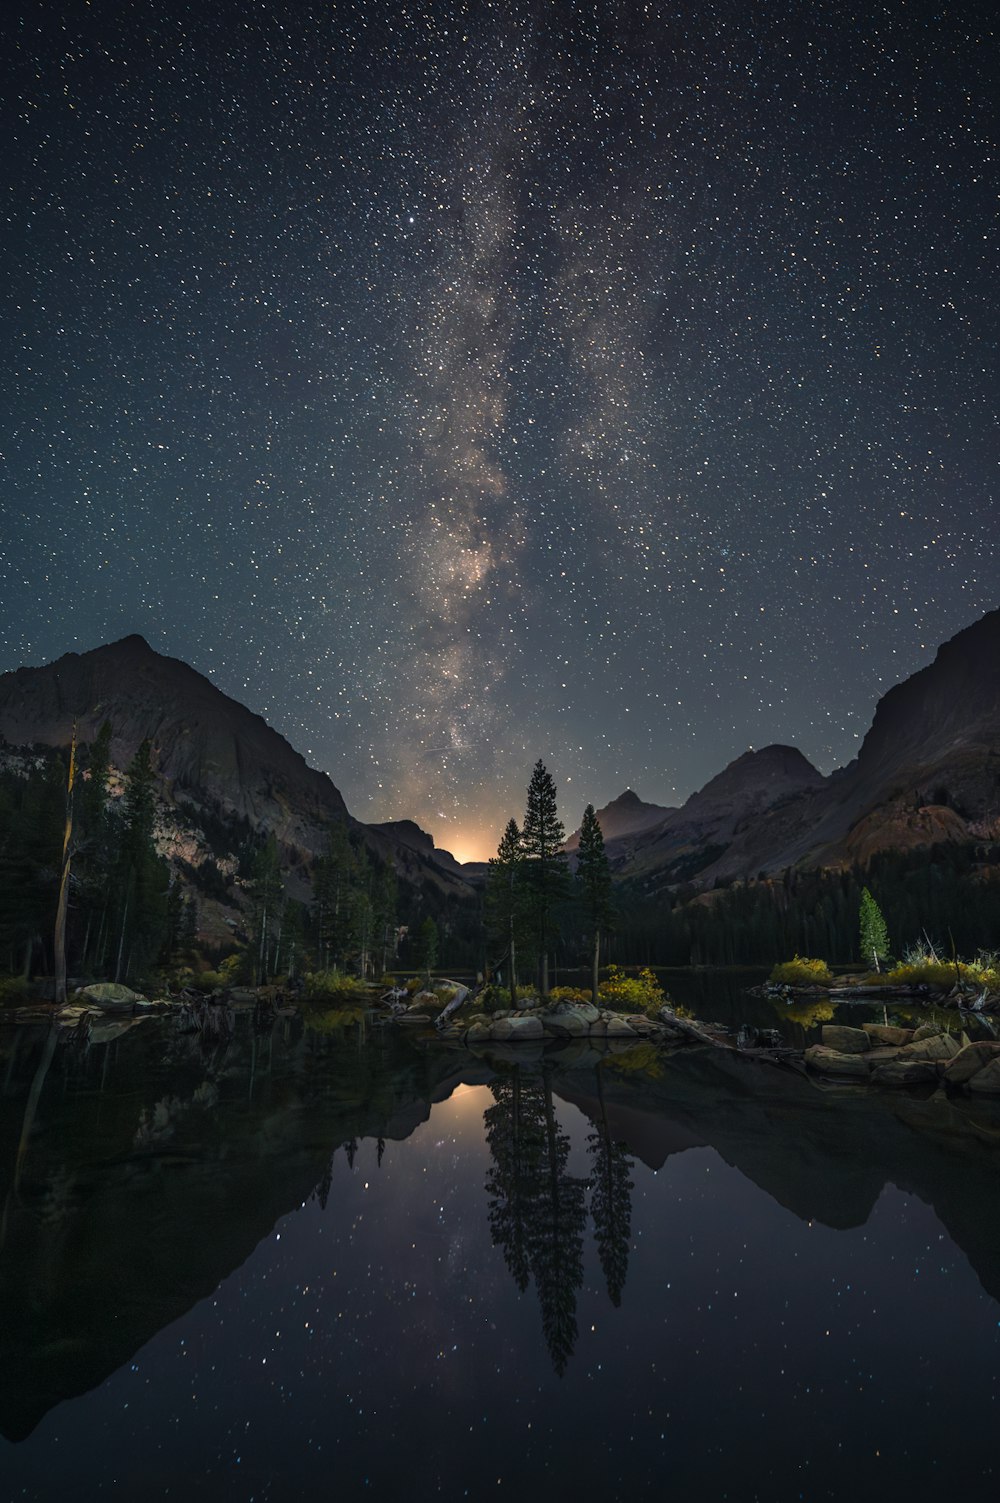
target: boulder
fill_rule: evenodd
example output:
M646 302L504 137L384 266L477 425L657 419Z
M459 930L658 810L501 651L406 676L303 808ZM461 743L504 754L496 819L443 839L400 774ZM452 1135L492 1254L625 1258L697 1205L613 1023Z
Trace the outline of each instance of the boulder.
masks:
M872 1045L868 1034L864 1029L838 1025L823 1025L821 1032L821 1046L842 1054L861 1054L867 1052Z
M944 1067L943 1077L947 1084L955 1086L966 1084L1000 1054L1000 1042L985 1041L983 1042L969 1043L958 1052Z
M931 1037L939 1035L942 1031L939 1025L927 1023L919 1026L914 1032L912 1042L918 1042Z
M937 1079L937 1072L933 1063L919 1060L899 1058L877 1065L871 1074L872 1083L880 1086L897 1087L928 1083Z
M822 1074L848 1079L867 1080L869 1076L869 1066L862 1053L844 1053L824 1045L813 1045L805 1051L805 1061L808 1067Z
M915 1037L913 1041L901 1050L901 1058L938 1062L949 1062L960 1052L960 1045L951 1035L936 1033L932 1035L925 1035L922 1039Z
M83 988L76 994L99 1011L114 1012L131 1012L137 1002L145 1001L144 997L125 986L117 983L96 983Z
M478 1020L471 1023L465 1034L465 1043L477 1043L490 1041L491 1035L491 1024L485 1020Z
M635 1031L627 1019L618 1014L609 1018L605 1025L605 1033L607 1038L632 1038L636 1036Z
M873 1023L863 1023L863 1032L867 1033L873 1045L881 1045L902 1046L911 1042L914 1035L914 1030L906 1028Z
M536 1014L540 1020L546 1033L554 1037L579 1037L589 1034L591 1025L599 1019L599 1012L591 1003L582 1002L578 1003L560 1003Z
M1000 1095L1000 1059L995 1059L970 1079L968 1083L969 1088L973 1093L991 1095Z
M537 1016L533 1015L518 1016L514 1015L495 1021L491 1026L489 1035L491 1040L501 1042L536 1042L544 1037L544 1030L541 1022Z

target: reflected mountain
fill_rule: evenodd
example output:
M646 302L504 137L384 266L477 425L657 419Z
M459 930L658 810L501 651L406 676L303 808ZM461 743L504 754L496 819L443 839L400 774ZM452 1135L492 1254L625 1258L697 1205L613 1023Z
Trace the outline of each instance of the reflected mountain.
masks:
M24 1438L55 1404L95 1387L244 1263L275 1223L311 1198L332 1199L332 1154L352 1156L365 1138L381 1149L408 1136L460 1085L489 1085L487 1207L492 1238L519 1290L533 1285L553 1365L561 1373L573 1354L589 1212L597 1255L611 1304L620 1304L628 1275L633 1157L656 1169L673 1155L706 1145L795 1216L841 1229L865 1224L883 1188L890 1183L931 1205L991 1296L1000 1300L1000 1110L987 1104L818 1086L806 1078L731 1053L692 1050L668 1057L634 1051L595 1063L594 1049L574 1045L547 1054L538 1067L493 1061L397 1035L366 1041L309 1030L300 1018L283 1018L259 1030L244 1016L231 1036L209 1043L154 1020L86 1050L23 1027L0 1033L0 1432L12 1439ZM588 1119L586 1180L569 1172L569 1139L556 1114L558 1099L576 1105Z

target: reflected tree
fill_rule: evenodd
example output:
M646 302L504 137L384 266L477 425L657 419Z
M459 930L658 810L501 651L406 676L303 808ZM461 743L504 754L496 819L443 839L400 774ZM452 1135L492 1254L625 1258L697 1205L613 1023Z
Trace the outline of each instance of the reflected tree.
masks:
M532 1208L539 1198L542 1156L544 1149L544 1118L538 1085L523 1084L520 1065L515 1064L509 1077L498 1078L490 1086L496 1102L483 1116L492 1161L486 1184L489 1201L489 1222L493 1243L501 1249L507 1267L521 1292L527 1289L530 1279L529 1249Z
M597 1249L609 1297L614 1306L620 1306L628 1269L631 1221L631 1193L634 1187L631 1177L633 1161L627 1154L624 1144L614 1141L609 1127L604 1099L602 1069L599 1064L595 1071L600 1112L594 1131L587 1136L588 1152L591 1163L591 1194L590 1207Z
M557 1123L552 1095L550 1075L544 1073L542 1090L545 1122L544 1185L531 1226L530 1261L541 1308L543 1330L556 1373L561 1376L574 1349L577 1332L576 1309L577 1293L583 1282L583 1257L587 1180L567 1174L570 1139Z
M541 1311L543 1331L555 1371L561 1376L574 1349L577 1332L576 1309L577 1293L582 1284L587 1180L568 1174L569 1137L557 1124L549 1076L525 1081L516 1065L510 1078L496 1081L491 1087L496 1102L485 1114L487 1139L493 1160L487 1180L491 1234L495 1245L501 1248L506 1264L522 1293L533 1279Z

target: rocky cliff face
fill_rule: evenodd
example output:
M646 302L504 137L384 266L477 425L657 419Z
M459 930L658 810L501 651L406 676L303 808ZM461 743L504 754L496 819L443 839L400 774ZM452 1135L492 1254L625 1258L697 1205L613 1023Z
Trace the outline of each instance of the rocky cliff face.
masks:
M158 654L139 635L81 654L71 653L42 668L23 668L0 676L0 735L11 745L68 746L75 720L80 742L92 742L105 721L112 726L112 757L116 767L125 768L144 739L150 741L166 805L189 805L196 814L247 823L255 831L272 832L296 865L322 852L330 822L339 819L364 830L369 845L381 856L392 856L409 877L454 884L459 867L446 852L436 852L428 835L429 850L421 850L418 842L395 839L390 826L369 829L352 820L339 791L326 774L309 767L302 756L260 717L221 692L208 679L183 662Z
M691 877L704 886L721 877L750 877L794 865L827 866L863 862L880 849L901 849L995 833L1000 814L1000 611L993 611L943 645L932 663L894 688L879 701L871 727L854 762L824 779L790 748L772 748L739 759L692 798L659 832L636 841L619 865L620 874L653 875L663 882Z

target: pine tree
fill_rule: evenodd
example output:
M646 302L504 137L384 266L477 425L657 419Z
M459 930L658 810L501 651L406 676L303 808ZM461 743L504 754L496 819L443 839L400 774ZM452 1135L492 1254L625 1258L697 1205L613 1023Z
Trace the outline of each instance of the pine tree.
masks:
M588 1151L591 1161L591 1214L593 1219L595 1239L609 1297L616 1307L620 1305L628 1269L631 1222L631 1193L635 1185L630 1177L633 1164L623 1144L615 1142L610 1131L604 1099L602 1070L599 1065L596 1070L600 1118L595 1131L587 1137Z
M525 859L520 832L515 820L511 819L506 826L495 857L490 859L485 892L486 923L489 937L506 945L511 1009L516 1007L516 968L522 930L525 922L527 899L525 872Z
M526 861L530 917L540 960L540 991L543 998L548 994L549 947L556 935L554 909L566 895L569 879L566 857L561 848L565 838L564 828L558 817L555 783L540 759L535 766L527 794L527 804L521 839Z
M141 975L144 969L159 953L165 928L168 875L166 863L158 856L154 841L155 813L155 777L149 740L142 743L126 771L123 801L124 823L119 843L116 882L118 905L118 939L115 960L115 980Z
M600 949L602 936L611 926L614 912L611 895L612 884L609 864L605 849L602 830L592 804L587 804L580 830L578 853L577 878L581 890L592 941L592 999L594 1006L598 1004Z
M277 841L272 831L255 857L250 893L253 911L253 951L258 985L266 984L272 971L275 937L280 933L279 926L283 889Z
M420 926L417 935L417 967L425 971L427 986L431 985L431 973L438 960L439 934L437 925L432 917L426 917Z
M338 821L329 828L326 850L314 865L314 907L320 966L322 970L337 969L344 959L352 926L351 902L350 897L355 868L355 856L348 837L346 825Z
M860 935L861 953L866 960L870 957L876 971L881 972L883 962L889 958L889 939L884 917L869 889L865 887L862 892L860 907Z

